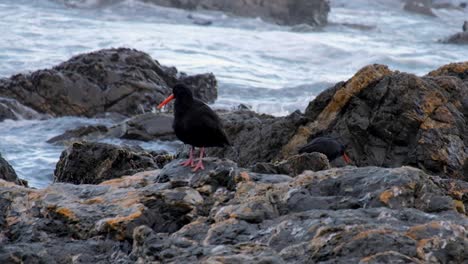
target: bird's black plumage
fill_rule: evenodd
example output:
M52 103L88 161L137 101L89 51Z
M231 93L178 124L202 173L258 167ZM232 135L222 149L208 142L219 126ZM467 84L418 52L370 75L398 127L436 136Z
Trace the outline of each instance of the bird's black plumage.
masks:
M175 116L173 126L176 135L178 139L187 144L197 147L221 147L231 145L222 127L221 121L217 114L208 106L203 102L193 97L192 91L188 87L183 84L178 84L173 87L173 93L175 100Z
M345 146L335 139L328 137L317 137L299 149L299 153L307 153L318 152L326 155L329 161L332 161L341 156L345 155Z

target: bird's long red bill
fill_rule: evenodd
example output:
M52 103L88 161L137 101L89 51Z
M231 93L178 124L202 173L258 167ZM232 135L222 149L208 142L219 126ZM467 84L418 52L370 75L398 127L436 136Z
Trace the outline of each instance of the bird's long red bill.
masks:
M167 104L172 100L174 99L174 95L172 93L170 96L166 98L163 102L158 105L157 108L160 109Z
M351 163L351 159L349 157L346 153L343 153L343 158L344 160L347 164Z

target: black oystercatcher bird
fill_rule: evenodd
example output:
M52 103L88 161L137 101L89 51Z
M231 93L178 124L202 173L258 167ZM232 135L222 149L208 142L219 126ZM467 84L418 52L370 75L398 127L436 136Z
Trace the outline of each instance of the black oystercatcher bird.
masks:
M173 128L178 139L187 144L191 145L190 155L188 160L180 165L194 167L193 171L195 172L200 169L205 169L202 161L205 147L222 147L231 145L224 131L219 117L210 107L203 102L193 97L192 91L185 84L176 84L173 88L173 94L166 98L157 108L161 108L175 98L175 110ZM194 164L193 153L196 147L201 148L199 160L196 165Z
M305 153L318 152L323 154L327 156L327 157L330 162L341 156L342 156L346 163L350 163L351 160L346 153L345 150L346 147L337 140L333 138L327 137L317 137L299 149L299 153Z

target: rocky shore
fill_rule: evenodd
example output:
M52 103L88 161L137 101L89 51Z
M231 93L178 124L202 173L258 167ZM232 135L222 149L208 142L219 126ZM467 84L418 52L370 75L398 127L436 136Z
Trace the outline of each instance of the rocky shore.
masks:
M423 76L394 71L383 65L367 65L348 80L327 89L311 102L304 113L298 111L282 118L255 113L247 109L219 112L234 148L210 150L204 171L193 173L187 168L178 166L186 153L182 151L176 155L96 142L105 138L123 138L146 141L155 140L174 140L171 113L150 113L151 109L167 95L175 82L182 81L190 85L198 97L208 102L216 99L216 78L211 74L189 76L169 67L162 66L145 53L128 49L110 49L77 56L53 68L0 80L0 95L35 113L31 118L71 115L94 117L111 113L123 117L121 123L110 127L97 125L77 128L48 141L52 144L65 144L65 149L56 167L54 183L44 189L27 188L18 178L9 164L0 158L0 263L464 263L468 258L468 141L466 137L468 109L468 62L448 64ZM354 163L347 167L339 160L330 163L322 153L297 154L297 149L310 139L320 135L340 137ZM12 118L8 111L0 111L7 118Z

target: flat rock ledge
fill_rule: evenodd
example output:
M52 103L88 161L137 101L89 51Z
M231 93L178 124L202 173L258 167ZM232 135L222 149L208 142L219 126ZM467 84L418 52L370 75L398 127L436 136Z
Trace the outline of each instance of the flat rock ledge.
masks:
M40 190L22 187L0 179L0 263L407 263L463 263L468 257L468 233L467 228L468 182L431 176L418 169L407 167L389 169L376 167L349 167L329 169L316 172L306 171L295 177L285 175L254 173L238 167L233 161L212 158L205 160L207 170L193 174L188 168L177 166L182 160L175 160L160 170L145 171L106 181L96 185L56 183Z

